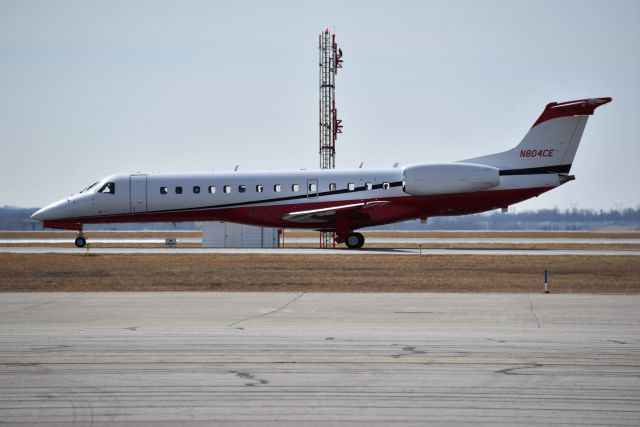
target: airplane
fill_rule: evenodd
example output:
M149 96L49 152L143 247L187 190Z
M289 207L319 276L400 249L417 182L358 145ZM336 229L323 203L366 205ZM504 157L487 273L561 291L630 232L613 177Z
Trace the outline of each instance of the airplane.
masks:
M108 176L77 193L38 210L31 218L42 222L45 228L69 229L79 231L74 245L82 248L86 243L83 231L83 224L200 221L221 221L268 227L310 229L335 233L335 242L353 249L362 248L365 238L356 229L420 218L471 214L510 206L541 194L575 179L569 172L589 116L600 106L612 101L611 97L549 103L519 144L511 150L450 163L408 165L402 168L337 170L333 169L251 172L159 173L116 174Z

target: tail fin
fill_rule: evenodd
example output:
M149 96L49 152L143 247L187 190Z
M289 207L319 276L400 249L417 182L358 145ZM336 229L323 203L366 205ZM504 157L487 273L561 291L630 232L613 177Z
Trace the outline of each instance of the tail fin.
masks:
M593 115L596 108L611 101L610 97L605 98L593 98L559 103L553 102L548 104L543 112L517 147L504 152L466 160L462 162L481 164L496 167L504 171L516 171L520 173L533 172L547 172L568 173L570 169L589 115Z

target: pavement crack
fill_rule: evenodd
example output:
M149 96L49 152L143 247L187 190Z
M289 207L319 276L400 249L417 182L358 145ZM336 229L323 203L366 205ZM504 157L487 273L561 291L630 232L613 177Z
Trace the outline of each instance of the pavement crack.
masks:
M408 354L426 354L426 351L416 350L416 347L412 346L406 346L408 347L404 347L401 349L410 353Z
M526 295L528 295L530 306L530 311L534 317L536 321L537 325L537 328L541 328L540 323L538 317L533 308L533 302L531 298L531 294L530 293Z
M529 369L540 368L544 365L537 363L530 363L532 364L527 364L523 366L514 367L512 368L508 368L496 371L494 373L500 374L511 375L534 375L536 374L514 372L516 371L524 369Z
M12 310L1 313L3 315L10 314L22 311L41 307L50 304L66 299L75 297L82 294L79 293L75 294L70 295L65 295L61 297L52 299L47 301L32 305L24 307L22 307Z
M392 355L393 358L400 358L400 357L416 355L426 354L426 351L418 350L417 351L415 346L404 346L406 347L402 347L402 350L408 353Z
M243 385L248 386L265 385L269 383L267 380L258 378L254 375L248 372L234 371L229 371L229 373L234 374L239 378L246 380L252 381L254 382L248 382Z
M283 305L269 312L251 316L232 323L226 326L229 327L233 327L239 325L239 324L247 321L256 319L264 317L278 312L284 309L298 300L306 293L302 292L296 296L292 299ZM240 329L242 328L237 328Z
M66 349L71 348L71 345L47 345L49 346L37 347L33 347L29 350L32 352L39 353L53 352Z

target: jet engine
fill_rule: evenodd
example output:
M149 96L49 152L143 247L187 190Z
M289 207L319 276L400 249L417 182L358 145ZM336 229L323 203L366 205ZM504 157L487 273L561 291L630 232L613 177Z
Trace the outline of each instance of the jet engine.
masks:
M500 182L499 169L490 166L467 163L445 163L447 164L412 165L404 167L403 171L404 191L408 194L418 196L445 194L464 193L485 190L498 186Z

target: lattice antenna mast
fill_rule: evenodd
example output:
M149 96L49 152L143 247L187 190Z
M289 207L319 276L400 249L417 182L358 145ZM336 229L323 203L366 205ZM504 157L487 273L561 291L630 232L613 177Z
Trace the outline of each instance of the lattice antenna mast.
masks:
M335 34L331 34L327 28L319 35L319 65L320 69L319 76L320 97L319 106L319 145L320 169L326 169L335 168L335 155L336 151L335 146L337 135L342 132L342 121L337 118L337 112L335 102L335 77L338 69L342 67L342 51L337 46L335 39Z

